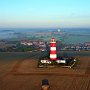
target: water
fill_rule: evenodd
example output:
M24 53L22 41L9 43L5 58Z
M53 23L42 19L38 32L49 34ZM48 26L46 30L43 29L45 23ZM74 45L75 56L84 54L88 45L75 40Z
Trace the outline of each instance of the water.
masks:
M9 29L4 28L2 29L0 29L0 39L9 39L16 38L16 39L20 38L24 39L22 38L27 38L33 40L31 39L35 40L35 39L39 40L43 40L50 41L52 34L52 33L54 34L52 35L57 39L55 40L62 41L63 43L70 44L77 44L81 43L90 42L90 29L88 28L60 28L60 32L61 31L59 34L58 29L59 28L39 28L41 29L37 28L7 28ZM56 32L58 33L54 33L53 33L54 32ZM42 35L41 33L42 31Z
M67 33L65 37L64 36L65 40L65 43L70 44L77 44L81 43L90 42L90 29L84 29L86 28L81 29L77 28L78 29L71 28L73 29L65 29L63 30Z

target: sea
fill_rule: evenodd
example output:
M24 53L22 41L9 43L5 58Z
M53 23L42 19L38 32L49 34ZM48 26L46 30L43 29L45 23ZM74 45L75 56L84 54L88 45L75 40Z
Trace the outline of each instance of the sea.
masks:
M35 40L39 40L50 41L50 40L53 35L56 39L56 41L60 41L66 44L80 44L80 43L82 44L86 42L90 42L90 28L0 28L0 40L14 39L16 40L25 38L28 39Z

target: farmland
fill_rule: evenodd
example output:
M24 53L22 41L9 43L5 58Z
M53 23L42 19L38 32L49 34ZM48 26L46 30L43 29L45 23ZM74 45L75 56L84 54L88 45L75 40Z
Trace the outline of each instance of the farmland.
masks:
M41 83L42 79L48 79L50 84L50 90L90 90L90 56L76 56L76 57L78 61L76 66L70 69L71 68L41 68L37 68L37 61L41 53L39 52L28 52L24 53L20 52L21 53L0 53L0 90L41 90ZM88 52L83 52L86 53Z

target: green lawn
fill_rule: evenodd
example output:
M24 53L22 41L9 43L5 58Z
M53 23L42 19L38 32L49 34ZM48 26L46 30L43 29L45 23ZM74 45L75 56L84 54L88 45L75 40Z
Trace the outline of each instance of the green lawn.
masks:
M44 56L42 55L47 55L46 51L45 53L43 52L0 52L0 61L7 61L18 60L23 59L30 58L39 59L37 58ZM81 52L75 51L60 51L59 53L58 51L58 56L90 56L90 51L79 51Z
M8 61L17 60L29 58L35 57L35 58L39 56L37 55L41 53L39 52L0 52L0 61Z

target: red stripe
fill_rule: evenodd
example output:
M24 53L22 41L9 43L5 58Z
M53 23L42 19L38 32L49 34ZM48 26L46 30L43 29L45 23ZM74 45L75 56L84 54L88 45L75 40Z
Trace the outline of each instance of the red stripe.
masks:
M56 50L54 51L50 51L50 54L56 54Z
M50 47L56 47L56 43L50 43Z
M50 60L56 60L56 58L50 58Z

